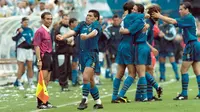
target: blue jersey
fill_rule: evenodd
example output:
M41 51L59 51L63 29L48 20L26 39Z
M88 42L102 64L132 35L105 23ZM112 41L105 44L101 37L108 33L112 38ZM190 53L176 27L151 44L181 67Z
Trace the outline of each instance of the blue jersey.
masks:
M184 17L176 19L177 23L176 26L180 27L182 29L183 35L183 39L185 44L186 44L190 41L197 40L196 31L196 24L195 19L192 14L187 14L189 15L185 15Z
M134 62L133 60L134 56L134 52L133 39L133 35L138 31L142 29L143 27L144 26L140 25L141 20L144 19L144 14L132 13L133 14L129 14L124 18L122 27L127 28L130 32L130 34L126 34L122 35L122 39L119 45L118 50L117 56L116 58L116 62L119 64L124 64L128 65L129 64L133 64Z
M122 36L122 42L127 42L125 43L129 42L132 42L133 40L132 41L134 34L135 36L135 33L142 29L144 26L144 21L143 23L144 15L145 14L132 13L130 14L129 14L125 17L124 22L124 28L127 28L129 30L130 34L126 34Z
M30 28L26 27L22 27L23 29L22 35L25 39L25 40L28 44L32 44L31 41L32 43L33 35L33 30Z
M95 50L93 49L98 50L98 41L102 31L101 26L99 22L96 21L91 24L89 25L85 23L87 22L82 22L77 25L78 26L74 28L74 31L78 34L87 34L91 33L95 28L98 32L98 33L95 37L84 40L80 39L79 49L80 47L80 49L86 51L93 50Z
M146 23L150 25L150 26L147 33L147 39L148 43L152 45L154 37L153 29L154 25L154 21L150 19L148 19L147 18Z
M145 42L146 44L147 38L147 32L143 32L142 30L144 26L145 22L144 23L144 19L137 19L139 20L135 21L134 25L135 23L135 26L139 26L137 27L133 30L137 31L133 36L133 41L134 45L136 43L144 43ZM131 32L133 32L132 30Z

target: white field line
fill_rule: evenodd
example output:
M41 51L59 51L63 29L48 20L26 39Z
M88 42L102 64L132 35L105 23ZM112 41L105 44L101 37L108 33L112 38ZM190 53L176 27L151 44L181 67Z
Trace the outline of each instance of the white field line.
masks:
M80 101L76 101L74 102L68 103L56 106L58 107L56 108L59 108L71 105L75 105L79 103L80 103ZM165 86L172 83L176 82L177 81L173 79L171 80L166 82L160 83L159 84L159 85L164 86ZM100 96L101 100L103 98L105 98L113 95L111 94L106 95ZM49 110L47 109L42 109L44 110L40 109L40 111L38 108L37 110L29 111L32 112L38 112L46 110ZM132 92L136 90L137 89L133 89L131 90L126 91L128 92ZM191 78L189 79L197 77L194 75L189 77ZM92 98L90 99L87 100L89 101L94 100Z

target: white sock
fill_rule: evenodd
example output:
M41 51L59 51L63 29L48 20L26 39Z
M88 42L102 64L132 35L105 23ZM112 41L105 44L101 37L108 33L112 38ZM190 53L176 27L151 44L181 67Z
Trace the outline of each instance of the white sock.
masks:
M33 78L29 78L28 80L30 85L35 84L33 82Z
M22 86L22 80L21 79L17 79L18 81L18 85L21 86Z
M84 96L82 98L86 99L86 102L84 103L88 103L88 97Z
M101 104L102 103L100 98L96 100L96 104Z

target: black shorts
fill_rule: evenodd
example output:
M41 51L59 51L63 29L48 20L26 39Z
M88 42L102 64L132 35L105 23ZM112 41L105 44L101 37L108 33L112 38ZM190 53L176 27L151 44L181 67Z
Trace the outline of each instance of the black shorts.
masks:
M45 53L43 57L42 58L42 70L45 70L52 71L53 67L53 61L52 54L50 53Z

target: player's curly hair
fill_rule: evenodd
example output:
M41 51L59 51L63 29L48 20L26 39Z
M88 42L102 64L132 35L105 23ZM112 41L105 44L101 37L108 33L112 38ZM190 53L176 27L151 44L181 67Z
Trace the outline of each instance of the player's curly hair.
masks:
M150 6L146 9L148 10L147 13L151 16L153 12L161 12L161 9L159 5L155 4ZM155 17L155 19L156 19L156 18Z

